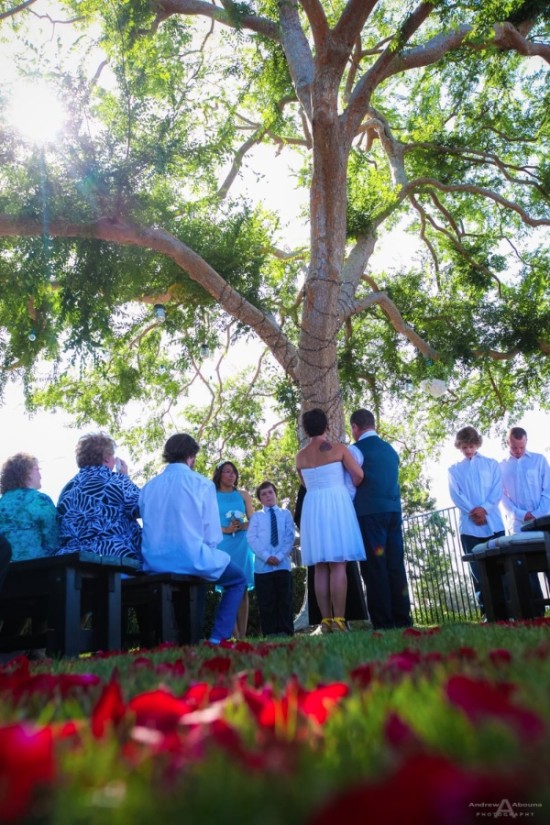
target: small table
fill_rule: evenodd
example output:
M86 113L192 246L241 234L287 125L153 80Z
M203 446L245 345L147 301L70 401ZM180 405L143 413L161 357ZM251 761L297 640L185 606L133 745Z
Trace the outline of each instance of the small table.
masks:
M488 621L506 620L510 618L519 619L529 619L537 616L537 608L550 603L550 599L533 598L528 576L532 572L543 572L548 575L550 568L550 530L536 530L532 528L521 533L500 537L476 546L471 553L465 554L462 558L466 562L478 561L480 586ZM506 599L503 583L503 574L505 574L509 599Z

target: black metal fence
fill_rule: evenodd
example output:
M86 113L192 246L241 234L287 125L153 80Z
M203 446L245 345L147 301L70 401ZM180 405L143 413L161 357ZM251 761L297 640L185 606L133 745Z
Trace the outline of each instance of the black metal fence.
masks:
M461 560L462 552L459 527L459 511L455 508L448 508L405 518L403 522L405 549L405 562L408 576L413 615L415 624L428 625L480 619L469 570L469 565Z
M462 551L459 526L459 511L453 507L408 517L403 520L403 528L405 548L405 562L408 576L414 623L422 625L439 624L480 619L468 564L461 561ZM539 576L545 597L550 598L550 587L547 577Z

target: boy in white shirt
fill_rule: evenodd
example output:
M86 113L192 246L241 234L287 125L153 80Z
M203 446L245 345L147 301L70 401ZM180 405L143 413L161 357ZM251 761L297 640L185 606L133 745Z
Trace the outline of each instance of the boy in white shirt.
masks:
M495 460L479 454L478 450L482 443L482 436L471 426L467 426L456 432L455 447L461 451L465 458L449 468L449 488L452 501L460 512L460 539L465 553L470 553L476 545L504 535L504 524L498 507L502 496L502 484L499 465ZM479 581L479 562L471 562L470 569L477 600L482 614L485 613Z
M264 636L277 635L294 635L293 619L292 582L290 556L294 542L294 523L290 511L277 507L277 492L275 487L270 481L263 481L256 490L256 496L263 505L263 509L254 513L250 519L248 531L248 542L255 555L255 589L258 602L262 632Z

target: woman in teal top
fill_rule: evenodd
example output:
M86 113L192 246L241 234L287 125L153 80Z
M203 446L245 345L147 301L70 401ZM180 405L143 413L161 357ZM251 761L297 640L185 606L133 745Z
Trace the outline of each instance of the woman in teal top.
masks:
M248 544L247 536L248 522L254 510L250 494L246 491L237 489L239 475L236 467L231 461L220 463L214 472L213 479L216 489L223 539L218 548L229 554L232 560L245 574L247 586L238 614L234 634L236 638L243 638L246 634L248 622L249 606L248 591L254 589L254 555Z
M19 453L6 460L0 473L0 531L11 545L13 562L55 554L59 546L57 512L53 501L46 495L40 492L41 478L38 460L33 456L23 453Z

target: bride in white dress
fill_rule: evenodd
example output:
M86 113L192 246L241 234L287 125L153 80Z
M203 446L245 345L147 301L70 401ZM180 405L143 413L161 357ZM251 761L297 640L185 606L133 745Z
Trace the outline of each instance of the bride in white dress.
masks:
M328 421L325 412L319 409L314 409L302 414L302 424L310 442L296 454L296 466L299 476L307 491L303 505L300 527L302 560L305 566L315 565L315 593L322 617L321 629L326 632L347 630L344 616L347 588L346 562L366 559L364 547L353 504L344 482L344 470L348 471L355 486L359 485L363 478L363 471L348 449L344 444L330 441L327 435Z

